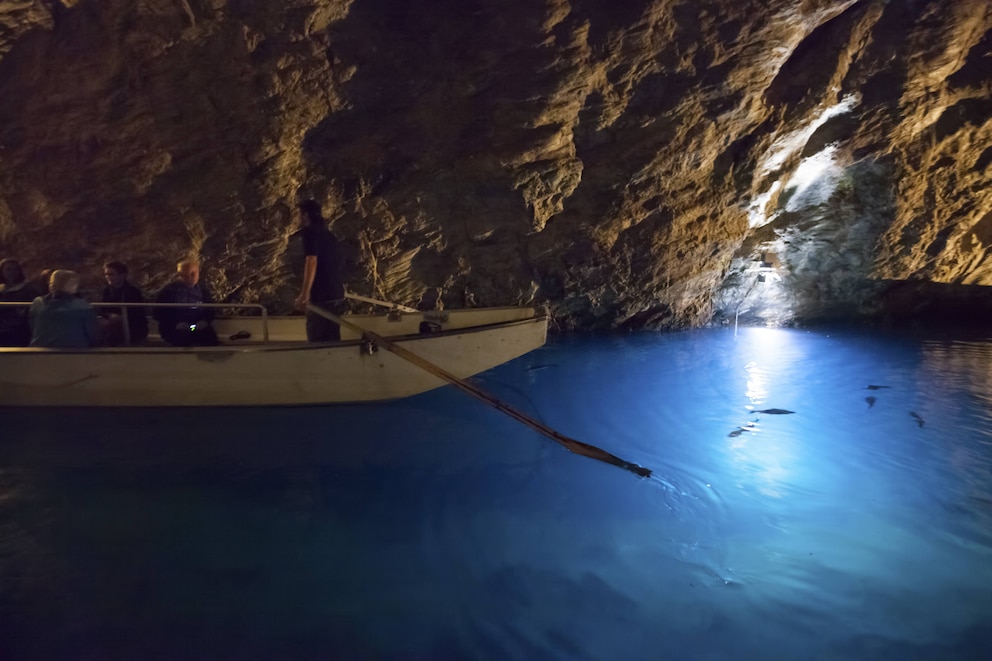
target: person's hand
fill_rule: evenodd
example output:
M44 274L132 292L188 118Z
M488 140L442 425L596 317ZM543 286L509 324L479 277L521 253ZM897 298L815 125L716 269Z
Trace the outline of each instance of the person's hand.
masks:
M308 299L309 298L301 294L301 295L297 297L294 304L296 309L305 312L307 309Z

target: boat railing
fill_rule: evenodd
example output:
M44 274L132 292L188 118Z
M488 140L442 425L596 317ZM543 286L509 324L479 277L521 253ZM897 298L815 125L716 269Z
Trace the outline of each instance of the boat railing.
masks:
M216 303L163 303L145 302L141 303L93 302L89 304L95 308L142 308L146 309L171 308L180 308L184 309L197 308L248 310L258 310L262 323L262 340L263 344L269 344L268 312L264 305L258 304ZM128 315L121 315L125 345L130 345L130 332ZM33 301L22 302L0 301L0 307L30 307Z
M373 298L351 293L346 291L345 298L374 305L388 308L392 311L411 313L419 312L416 308L411 307L396 303Z
M146 302L138 303L116 302L90 302L94 308L142 308L146 309L167 308L201 308L247 310L257 310L261 319L262 331L262 344L270 344L270 334L268 310L264 305L256 303L164 303ZM389 308L389 315L418 312L415 308L391 302L346 292L345 296L349 299L382 307ZM129 346L131 337L128 315L121 315L121 320L125 346ZM0 307L30 307L34 301L0 301Z

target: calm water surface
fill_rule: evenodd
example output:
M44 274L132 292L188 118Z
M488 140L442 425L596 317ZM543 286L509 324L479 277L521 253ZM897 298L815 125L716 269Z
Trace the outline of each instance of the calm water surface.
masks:
M563 433L655 470L649 480L580 456L450 388L389 405L288 409L173 411L0 410L0 657L16 659L339 659L992 659L992 340L925 339L850 331L724 330L554 340L548 347L476 379L478 385ZM793 414L758 413L774 407Z

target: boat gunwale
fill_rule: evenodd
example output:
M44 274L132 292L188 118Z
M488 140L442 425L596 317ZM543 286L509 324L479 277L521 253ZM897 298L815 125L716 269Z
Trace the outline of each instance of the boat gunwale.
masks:
M127 356L144 355L165 356L229 353L251 354L318 350L336 348L358 347L368 341L365 337L360 339L315 343L302 340L285 341L271 340L266 343L257 343L238 345L224 344L213 346L202 346L184 347L164 345L160 346L102 347L80 348L21 347L0 347L0 356L12 354L16 355L59 356L72 355ZM449 329L428 333L415 333L383 337L393 343L407 343L417 340L448 337L488 331L497 328L505 328L549 321L549 316L545 314L536 314L531 317L469 327ZM506 309L517 309L508 305Z

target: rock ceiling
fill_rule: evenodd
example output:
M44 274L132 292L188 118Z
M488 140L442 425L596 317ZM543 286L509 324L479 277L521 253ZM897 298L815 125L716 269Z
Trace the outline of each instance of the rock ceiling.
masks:
M688 327L743 314L778 322L878 312L895 282L983 290L992 283L992 6L987 0L440 0L428 3L388 0L0 0L0 255L19 257L32 272L56 266L79 270L95 290L104 259L125 259L147 290L169 280L175 259L192 251L203 255L206 275L222 297L285 306L298 288L292 207L299 194L318 198L349 248L348 279L351 291L423 307L547 303L559 328Z

